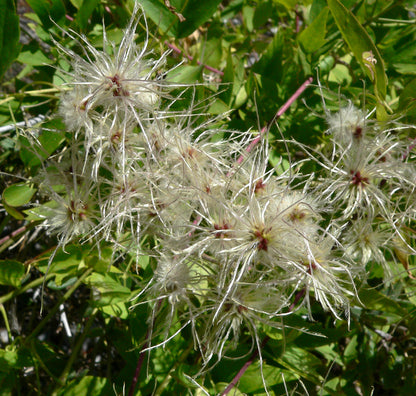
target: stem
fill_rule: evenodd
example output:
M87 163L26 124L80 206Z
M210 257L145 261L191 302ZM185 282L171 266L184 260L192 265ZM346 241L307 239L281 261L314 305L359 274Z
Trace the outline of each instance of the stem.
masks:
M228 386L227 387L221 394L221 396L227 395L231 390L234 386L236 386L238 382L244 374L245 372L258 356L259 354L259 349L255 349L249 359L243 366L235 376ZM266 336L263 340L259 348L263 348L267 343L270 339L270 337Z
M136 368L129 391L128 396L133 396L138 380L144 360L145 354L143 351L149 347L150 342L149 337L150 339L151 329L153 328L154 324L154 319L150 325L149 323L149 326L147 330L145 338L145 342L140 351L138 360ZM159 300L156 307L154 318L156 317L156 314L159 310L163 300Z
M8 320L6 311L3 304L0 304L0 310L4 320L8 335L9 341L9 342L12 341L13 337L12 336L10 327L9 322Z
M27 341L37 336L39 333L48 322L56 313L59 309L60 305L64 303L75 291L80 285L83 281L93 270L93 268L88 268L80 277L74 284L60 299L55 305L49 312L47 316L45 317L28 337L26 340Z
M150 326L146 334L146 341L142 348L142 352L141 350L140 352L135 372L129 391L128 396L133 396L136 385L137 384L141 369L144 360L145 354L143 351L145 349L149 346L149 342L148 338L150 334Z
M314 78L309 77L296 91L282 107L278 111L275 116L271 119L265 127L263 127L259 135L247 146L246 151L248 154L253 149L262 138L266 131L268 131L270 127L293 103L305 90L312 82ZM237 160L237 164L241 164L244 159L244 155L241 155ZM227 176L231 176L231 171L230 171Z
M26 95L34 96L38 96L51 98L55 98L57 97L50 95L46 95L49 93L57 93L61 91L66 88L47 88L43 89L40 89L16 93L9 96L9 95L5 98L1 100L0 101L0 105L16 99L18 98L22 98Z
M0 239L0 253L7 249L8 247L14 243L15 243L15 237L33 228L40 223L38 222L33 222L28 225L24 226L23 226L18 229L14 231L10 234Z
M156 390L154 394L154 396L160 396L166 387L169 383L172 377L171 378L171 373L175 371L178 366L186 359L190 352L193 348L193 343L191 342L188 346L186 350L184 351L176 362L169 371L169 372L163 381Z
M169 43L170 42L165 41L165 45L169 47L171 49L176 53L181 55L188 59L188 60L192 61L195 59L190 55L181 53L183 52L173 44ZM208 65L206 65L199 61L196 61L197 64L202 66L206 69L219 75L222 76L224 75L224 72L223 72Z
M60 388L65 385L70 371L72 366L75 361L82 346L89 331L98 312L96 307L91 314L89 318L82 334L81 334L74 347L71 355L62 373L59 378L59 383L57 387L52 394L52 396L56 396Z
M46 276L46 278L43 276L29 283L23 287L15 290L5 295L0 297L0 304L3 304L14 297L23 293L30 289L34 288L42 284L45 278L46 281L50 279L52 277L56 275L54 274L50 274Z

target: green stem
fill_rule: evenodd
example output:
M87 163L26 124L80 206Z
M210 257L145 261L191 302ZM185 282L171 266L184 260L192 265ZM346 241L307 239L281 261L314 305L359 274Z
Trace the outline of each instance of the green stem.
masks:
M176 362L169 371L169 372L162 382L156 390L154 394L154 396L160 396L172 378L171 373L175 371L180 364L185 360L190 352L193 348L193 343L191 342L188 346L186 350L184 351Z
M56 275L54 274L50 274L45 277L41 277L29 283L23 287L12 291L5 295L0 297L0 304L3 304L14 297L23 293L32 288L34 288L42 284L45 278L46 281L50 279L52 277Z
M85 271L70 289L66 292L49 312L48 314L39 324L27 338L26 341L28 341L37 336L43 328L56 313L59 309L60 305L64 303L75 291L80 285L83 281L93 270L93 268L90 268Z
M9 341L9 343L12 339L12 336L10 327L9 322L8 320L6 311L3 304L1 302L0 305L0 310L2 314L5 324L8 333Z
M91 314L88 320L84 330L78 339L74 347L70 357L61 375L60 374L59 382L57 387L52 394L52 396L56 396L60 388L65 385L72 366L76 359L81 348L90 329L92 325L96 315L98 312L98 308L95 308Z

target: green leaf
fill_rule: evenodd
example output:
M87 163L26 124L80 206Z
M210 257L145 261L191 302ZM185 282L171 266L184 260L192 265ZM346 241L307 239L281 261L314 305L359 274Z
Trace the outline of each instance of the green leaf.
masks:
M295 8L298 3L298 1L296 0L273 0L274 2L282 5L286 7L287 10L290 10Z
M82 6L83 2L83 0L70 0L71 4L77 9L78 9Z
M3 204L4 208L7 212L9 214L15 218L16 219L21 220L25 219L25 217L20 211L13 207L8 205L3 200Z
M3 193L3 199L6 204L13 207L18 207L27 204L31 199L35 193L36 189L31 187L26 184L16 184L6 188Z
M252 364L247 370L244 375L239 381L239 389L245 394L249 393L251 394L256 393L260 393L264 392L264 386L262 378L259 374L260 372L260 365L257 361L256 364ZM263 363L262 369L262 373L266 384L271 387L284 381L289 381L297 379L298 377L292 373L286 370Z
M56 254L51 264L49 269L49 273L55 275L55 287L61 285L65 282L71 278L76 277L78 273L78 269L80 265L83 261L83 255L88 254L79 246L74 245L70 245L65 247L65 251L59 250ZM42 273L46 273L50 255L46 255L43 260L39 263L37 267ZM83 249L87 249L86 247Z
M31 144L28 139L22 136L19 137L19 143L21 144L21 148L19 154L24 164L30 167L35 167L41 165L41 159L46 159L54 152L65 139L65 128L61 120L55 119L43 124L41 126L49 129L43 129L37 141L40 142L41 146Z
M165 6L162 2L151 0L142 0L141 3L146 13L163 32L175 37L180 38L187 37L210 18L218 8L218 6L221 2L221 0L171 0L170 3L172 7L186 19L182 22L179 21L179 17Z
M141 3L146 14L163 32L168 34L171 36L176 36L177 32L177 22L178 18L164 6L165 5L158 1L146 0L142 0ZM177 2L172 1L172 5Z
M62 0L27 0L27 2L39 18L43 26L47 29L53 26L53 21L56 23L65 16L66 12L65 7Z
M116 317L122 319L126 319L128 318L129 312L125 304L123 303L114 303L116 304L107 305L101 308L102 311L109 316Z
M385 69L383 60L376 46L364 28L353 14L338 0L327 0L328 5L342 35L357 60L367 75L374 81L376 94L379 99L384 100L386 95L387 77L385 73Z
M283 71L283 55L284 39L281 34L276 34L273 39L270 43L260 59L252 68L254 72L260 74L265 77L271 80L278 82L281 80Z
M378 310L378 311L391 313L397 315L401 317L406 315L409 312L397 302L374 289L361 289L359 293L359 297L362 302L367 309Z
M21 263L17 261L13 260L0 260L0 285L6 285L16 287L21 287L21 282L25 275L26 269L25 271L25 266Z
M33 362L30 353L27 349L18 349L14 346L9 346L4 349L0 349L0 371L6 372L10 371L11 368L20 369L24 367L33 365Z
M40 50L38 50L34 52L28 51L24 51L20 53L17 59L17 61L21 62L22 64L36 66L37 66L54 63L52 62L54 61L45 56L43 52Z
M105 274L93 273L87 279L86 277L85 283L91 287L94 287L99 292L100 296L95 302L95 306L103 307L107 305L111 305L119 303L123 303L127 301L130 297L131 293L130 289L122 285L110 275L110 273Z
M201 75L203 70L203 65L197 65L196 66L190 65L184 65L179 67L178 67L168 73L167 77L167 81L175 83L182 84L191 83L197 81Z
M88 21L92 14L95 8L101 0L85 0L80 7L76 17L76 21L81 29L85 30L88 25Z
M309 380L315 383L320 383L323 379L317 371L321 364L321 361L316 356L309 352L303 349L292 346L288 346L281 358L276 359L280 364L289 369L292 373L296 373L300 376Z
M13 0L0 0L0 55L0 78L1 78L10 65L20 52L21 46L19 43L20 32L19 25L19 19L15 9L14 2Z
M70 384L60 391L59 395L71 396L90 395L110 395L114 393L111 382L106 378L99 377L93 376L84 376L80 381L76 380L70 383Z
M184 3L186 8L179 10L186 19L183 23L178 22L178 29L177 38L181 38L186 37L192 33L203 24L214 14L222 0L185 0Z
M326 42L325 38L326 34L326 24L329 10L326 6L309 26L299 34L298 40L303 50L308 53L312 53L316 51L322 47Z
M403 111L407 114L411 113L412 115L416 115L416 79L414 79L404 88L400 95L399 102L399 110Z
M244 6L243 9L242 13L243 17L243 22L249 32L252 32L254 28L253 23L255 11L256 10L252 7L248 6Z

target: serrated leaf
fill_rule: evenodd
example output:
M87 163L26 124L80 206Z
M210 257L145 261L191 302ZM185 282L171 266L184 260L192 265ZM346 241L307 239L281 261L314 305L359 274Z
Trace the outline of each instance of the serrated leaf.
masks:
M16 12L13 0L0 0L0 55L0 78L1 78L10 65L20 52L21 46L19 43L20 32L19 25L19 18Z
M344 39L353 53L355 57L367 75L374 81L376 94L383 101L386 95L387 77L385 71L384 63L378 49L364 28L353 14L338 0L327 0L328 5L339 29ZM371 53L372 59L366 62L366 54ZM373 65L374 71L371 70Z
M6 285L10 286L17 287L21 286L21 282L25 275L26 269L25 271L25 266L21 263L17 261L13 260L0 260L0 285Z
M4 190L3 195L3 199L6 204L13 207L18 207L27 204L31 199L37 190L31 187L26 184L16 184L8 187Z

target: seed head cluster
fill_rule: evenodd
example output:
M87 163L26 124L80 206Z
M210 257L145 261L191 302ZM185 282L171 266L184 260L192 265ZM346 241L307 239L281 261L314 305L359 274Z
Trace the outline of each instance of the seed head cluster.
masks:
M253 347L260 347L258 331L264 326L280 329L283 317L302 309L312 318L312 304L319 304L337 318L349 317L350 304L357 301L357 290L364 280L369 265L381 265L390 273L392 264L384 259L386 251L393 252L399 240L407 245L406 224L414 217L415 202L407 197L414 194L416 171L410 155L404 156L407 148L400 138L401 125L370 121L368 114L349 103L337 113L327 113L329 146L310 158L320 170L312 175L301 175L301 165L292 161L288 170L278 173L269 167L267 134L250 153L246 149L253 133L223 130L220 117L208 117L206 104L193 101L188 109L177 111L172 106L185 93L191 97L196 87L173 84L163 70L167 53L154 60L145 43L140 49L134 41L139 20L146 21L137 6L118 47L104 37L103 50L97 50L84 36L68 33L84 49L81 56L57 43L59 49L71 62L66 91L62 95L59 113L72 137L71 144L44 163L42 187L53 203L46 212L44 226L58 237L61 247L73 241L113 245L114 257L130 257L139 262L142 256L149 256L153 274L142 280L134 298L134 304L150 304L153 318L168 308L163 330L153 329L163 338L148 344L149 349L167 343L182 327L190 326L195 346L200 351L204 367L210 367L236 346L242 334L252 336Z

